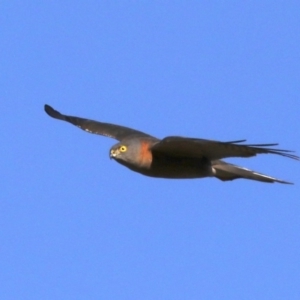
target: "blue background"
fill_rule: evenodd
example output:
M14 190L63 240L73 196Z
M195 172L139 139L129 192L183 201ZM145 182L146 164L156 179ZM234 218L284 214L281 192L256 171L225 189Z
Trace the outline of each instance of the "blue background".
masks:
M247 139L251 143L279 142L282 148L300 151L299 113L300 109L300 1L25 1L3 0L1 4L0 61L1 107L0 260L0 299L296 299L300 299L300 176L299 162L277 156L265 155L249 159L232 159L228 161L295 183L294 186L239 180L224 183L216 179L170 180L148 178L126 169L108 157L109 149L115 142L111 139L86 133L69 124L51 119L42 111L45 102L64 113L132 127L161 138L170 135L226 140Z

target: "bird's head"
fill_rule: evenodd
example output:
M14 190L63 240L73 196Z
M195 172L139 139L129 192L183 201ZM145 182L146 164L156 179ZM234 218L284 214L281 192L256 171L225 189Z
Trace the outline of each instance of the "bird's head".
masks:
M152 159L152 155L149 149L149 144L147 141L143 141L139 139L130 139L121 142L111 147L109 155L114 159L120 163L129 166L141 168L139 167L149 167L151 163Z
M138 152L137 150L137 146L133 143L123 142L121 142L111 147L110 152L110 158L112 158L120 162L133 163L135 163L137 156Z

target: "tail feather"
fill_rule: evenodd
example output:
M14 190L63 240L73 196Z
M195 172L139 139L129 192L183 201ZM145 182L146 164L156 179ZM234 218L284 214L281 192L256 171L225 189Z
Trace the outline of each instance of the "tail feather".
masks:
M214 175L217 178L224 181L232 180L240 178L242 178L259 181L263 182L272 183L276 182L286 184L293 184L293 183L282 180L263 174L250 170L246 168L237 166L232 164L226 163L222 161L215 161L212 166Z

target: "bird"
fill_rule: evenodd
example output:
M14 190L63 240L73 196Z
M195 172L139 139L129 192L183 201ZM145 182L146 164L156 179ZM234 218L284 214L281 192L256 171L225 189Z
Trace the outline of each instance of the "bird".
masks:
M87 132L104 136L115 139L119 142L112 146L109 152L109 157L131 170L150 177L173 179L189 179L210 177L214 177L223 181L230 181L241 178L253 180L268 183L294 184L289 182L223 161L222 159L233 157L239 157L246 158L255 156L258 154L275 154L300 161L300 157L288 150L276 149L277 143L261 144L245 144L246 140L239 140L223 142L219 141L195 138L191 138L178 136L168 136L162 139L157 138L138 130L118 125L96 121L79 117L71 116L62 114L45 103L44 110L49 116L56 119L68 122Z

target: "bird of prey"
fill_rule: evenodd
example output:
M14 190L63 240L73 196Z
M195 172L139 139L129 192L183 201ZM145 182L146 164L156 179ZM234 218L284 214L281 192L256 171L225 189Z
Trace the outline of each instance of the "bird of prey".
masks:
M109 156L116 161L134 171L147 176L162 178L179 179L211 177L215 177L221 180L226 181L242 178L271 183L277 182L287 184L291 183L238 166L225 162L221 159L232 157L250 157L260 154L274 154L283 156L297 160L300 160L298 156L291 154L292 151L270 148L279 144L242 144L246 140L241 140L225 142L211 140L174 136L170 136L160 139L154 137L150 135L137 130L126 127L62 114L46 104L44 108L48 115L56 119L66 121L88 132L105 136L116 139L120 142L110 148Z

